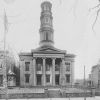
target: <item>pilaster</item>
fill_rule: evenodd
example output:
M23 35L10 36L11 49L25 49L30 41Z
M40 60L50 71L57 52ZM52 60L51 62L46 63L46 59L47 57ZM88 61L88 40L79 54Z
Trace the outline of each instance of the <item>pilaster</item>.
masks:
M65 67L65 62L63 57L62 59L62 63L60 67L60 85L65 85L65 70L66 72Z
M33 85L36 86L36 58L33 58Z

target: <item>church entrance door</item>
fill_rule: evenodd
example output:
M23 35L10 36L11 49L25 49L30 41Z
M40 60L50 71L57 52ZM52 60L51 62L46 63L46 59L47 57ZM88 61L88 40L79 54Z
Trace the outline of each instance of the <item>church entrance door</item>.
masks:
M41 79L42 75L37 75L37 85L42 85L42 83Z
M55 75L55 84L58 85L59 85L59 75Z

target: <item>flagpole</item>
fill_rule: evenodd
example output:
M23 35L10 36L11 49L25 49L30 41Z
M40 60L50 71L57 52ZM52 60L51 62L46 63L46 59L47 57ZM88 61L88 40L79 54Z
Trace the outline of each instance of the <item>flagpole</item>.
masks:
M6 56L6 38L7 30L7 26L8 22L7 24L7 18L5 10L4 11L4 84L3 82L5 90L5 94L6 100L8 100L8 95L7 82L7 64L6 59L7 61Z

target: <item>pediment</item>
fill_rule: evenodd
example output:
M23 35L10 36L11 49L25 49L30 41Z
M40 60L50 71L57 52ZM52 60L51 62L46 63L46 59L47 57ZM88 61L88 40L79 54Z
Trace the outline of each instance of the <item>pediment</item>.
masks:
M44 51L51 52L55 50L53 50L47 49L45 50L41 50L39 51Z
M65 50L61 50L54 47L42 47L44 48L41 47L36 49L32 52L35 53L66 53L66 51Z

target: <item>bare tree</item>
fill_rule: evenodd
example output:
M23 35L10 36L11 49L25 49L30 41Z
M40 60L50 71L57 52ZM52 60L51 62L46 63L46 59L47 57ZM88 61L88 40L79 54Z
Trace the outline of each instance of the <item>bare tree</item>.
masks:
M98 4L94 7L89 9L89 12L93 11L92 10L97 8L96 14L93 24L92 23L92 28L93 32L95 32L94 29L96 23L98 19L100 11L100 0L98 0Z

